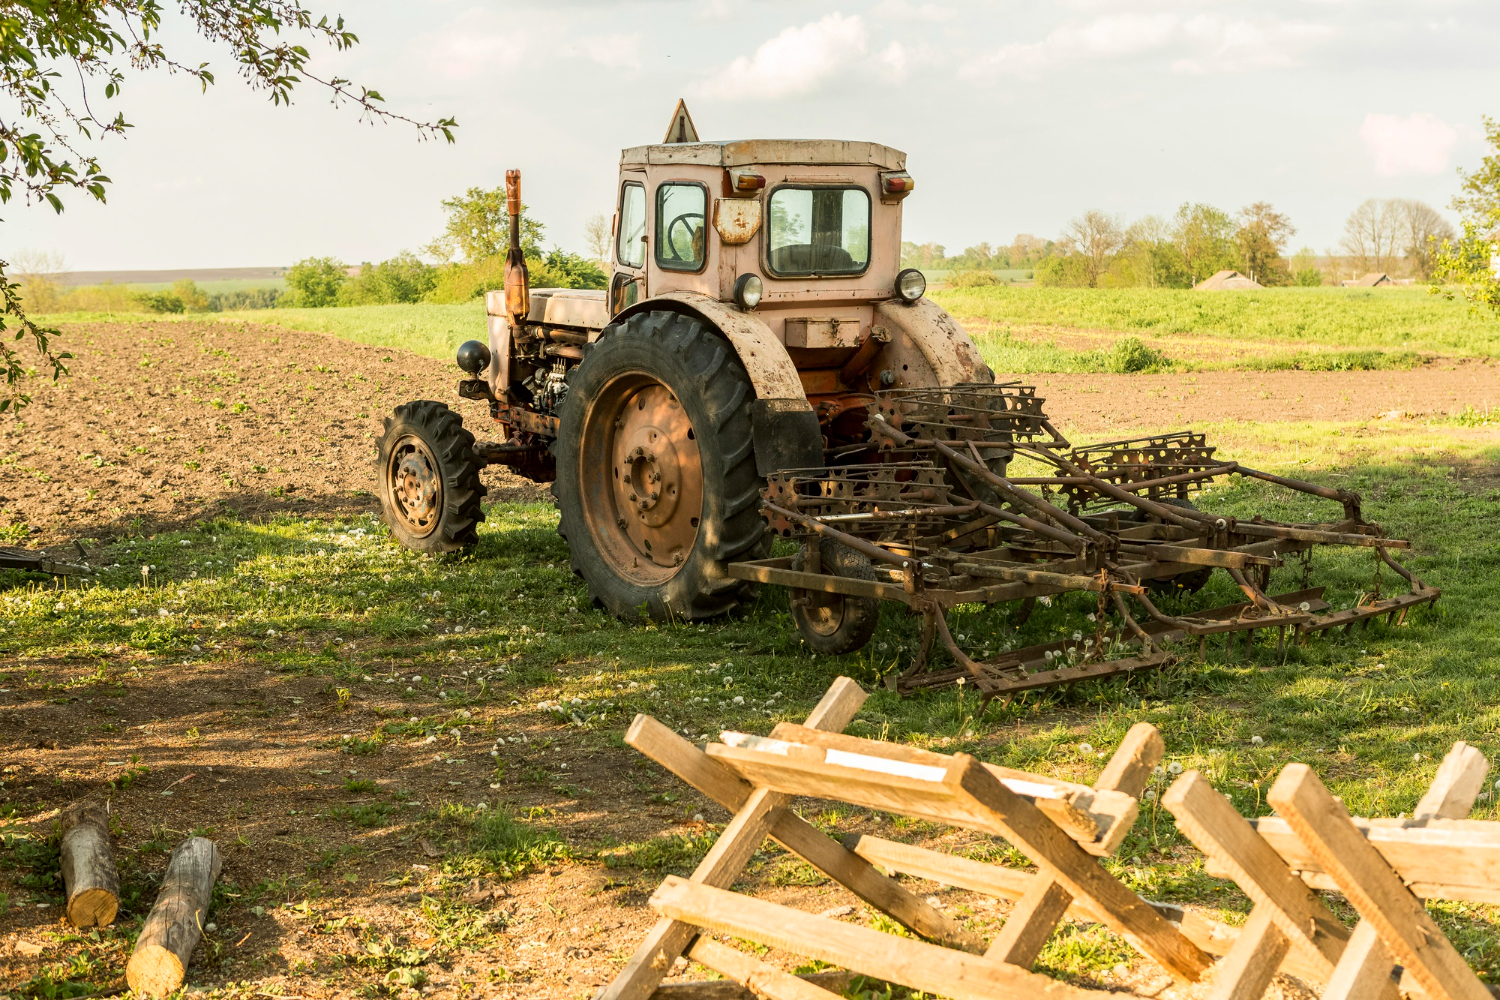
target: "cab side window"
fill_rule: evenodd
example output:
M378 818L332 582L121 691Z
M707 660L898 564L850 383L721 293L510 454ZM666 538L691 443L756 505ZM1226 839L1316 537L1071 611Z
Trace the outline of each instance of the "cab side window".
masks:
M627 182L622 189L616 252L617 262L624 267L639 268L643 266L645 258L645 248L643 240L646 230L646 202L644 186L638 183Z
M655 252L657 264L664 269L683 271L700 271L706 262L706 226L707 190L701 183L663 183L657 187Z

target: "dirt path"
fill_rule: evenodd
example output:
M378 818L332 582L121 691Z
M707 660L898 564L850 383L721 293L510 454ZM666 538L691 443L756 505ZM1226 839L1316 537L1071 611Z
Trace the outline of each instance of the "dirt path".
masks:
M1081 434L1107 433L1113 428L1167 430L1198 423L1232 421L1255 422L1355 422L1396 415L1444 415L1461 412L1468 406L1482 409L1500 406L1500 364L1447 360L1410 370L1331 372L1278 371L1272 372L1204 372L1180 375L1039 374L997 377L1016 378L1037 385L1054 422Z
M382 431L382 420L400 402L426 398L452 402L481 436L488 421L481 404L456 401L457 370L427 357L357 344L316 333L295 333L246 324L142 322L65 327L60 343L75 355L69 379L36 385L22 424L0 423L0 529L28 526L41 544L79 538L108 538L133 523L148 530L223 514L249 517L280 513L374 511L373 438ZM545 490L497 468L483 474L492 498L541 499Z

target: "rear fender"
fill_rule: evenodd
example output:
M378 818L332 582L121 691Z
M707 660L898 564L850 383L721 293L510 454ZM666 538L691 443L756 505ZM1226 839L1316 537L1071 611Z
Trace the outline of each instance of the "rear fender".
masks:
M758 317L722 302L693 292L670 292L634 304L614 317L615 324L637 313L665 310L693 314L720 332L732 347L751 380L757 397L751 408L752 429L758 472L764 476L781 469L819 466L823 464L823 443L817 417L807 398L800 377L784 346Z
M892 343L883 350L874 367L892 371L895 378L894 386L908 388L994 381L994 374L984 362L976 346L955 320L937 304L924 297L912 304L891 300L875 305L875 323L886 327L892 335Z

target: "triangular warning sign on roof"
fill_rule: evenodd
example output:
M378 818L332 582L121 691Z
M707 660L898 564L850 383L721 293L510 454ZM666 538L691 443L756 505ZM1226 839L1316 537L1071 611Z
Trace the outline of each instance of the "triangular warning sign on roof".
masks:
M695 143L700 141L684 100L679 99L673 114L668 130L664 139L664 143Z

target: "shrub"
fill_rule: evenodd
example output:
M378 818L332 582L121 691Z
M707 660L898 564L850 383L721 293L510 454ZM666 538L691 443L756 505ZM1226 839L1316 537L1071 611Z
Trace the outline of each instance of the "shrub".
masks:
M337 304L340 289L347 279L346 266L334 257L310 257L296 263L287 271L286 280L289 292L283 305L303 307L323 307Z
M438 272L433 289L426 297L427 301L446 303L464 302L482 296L486 291L503 289L505 264L503 255L496 255L471 263L447 265ZM526 259L531 288L562 288L603 289L607 282L607 275L596 263L578 255L555 249L543 259Z
M1294 276L1295 285L1305 287L1320 287L1323 283L1323 273L1315 267L1309 267L1297 271Z
M1157 372L1171 368L1173 362L1164 353L1150 347L1137 337L1126 337L1116 342L1110 350L1103 355L1103 363L1105 370L1118 373L1144 373Z
M214 293L208 296L208 310L216 312L241 310L277 308L286 296L282 290L274 288L239 289L232 292Z
M950 288L971 288L1001 285L1005 283L1001 278L992 271L975 268L954 271L948 276L947 283Z
M359 274L343 283L337 295L338 305L367 305L418 302L432 292L437 283L438 270L405 250L395 257L375 265L364 263Z
M189 312L203 312L209 310L209 298L198 287L195 282L189 279L183 279L174 283L171 294L175 295L182 303L185 310Z
M165 291L161 292L141 292L136 294L136 300L140 307L149 312L156 313L182 313L186 311L186 306L183 300L174 292Z

